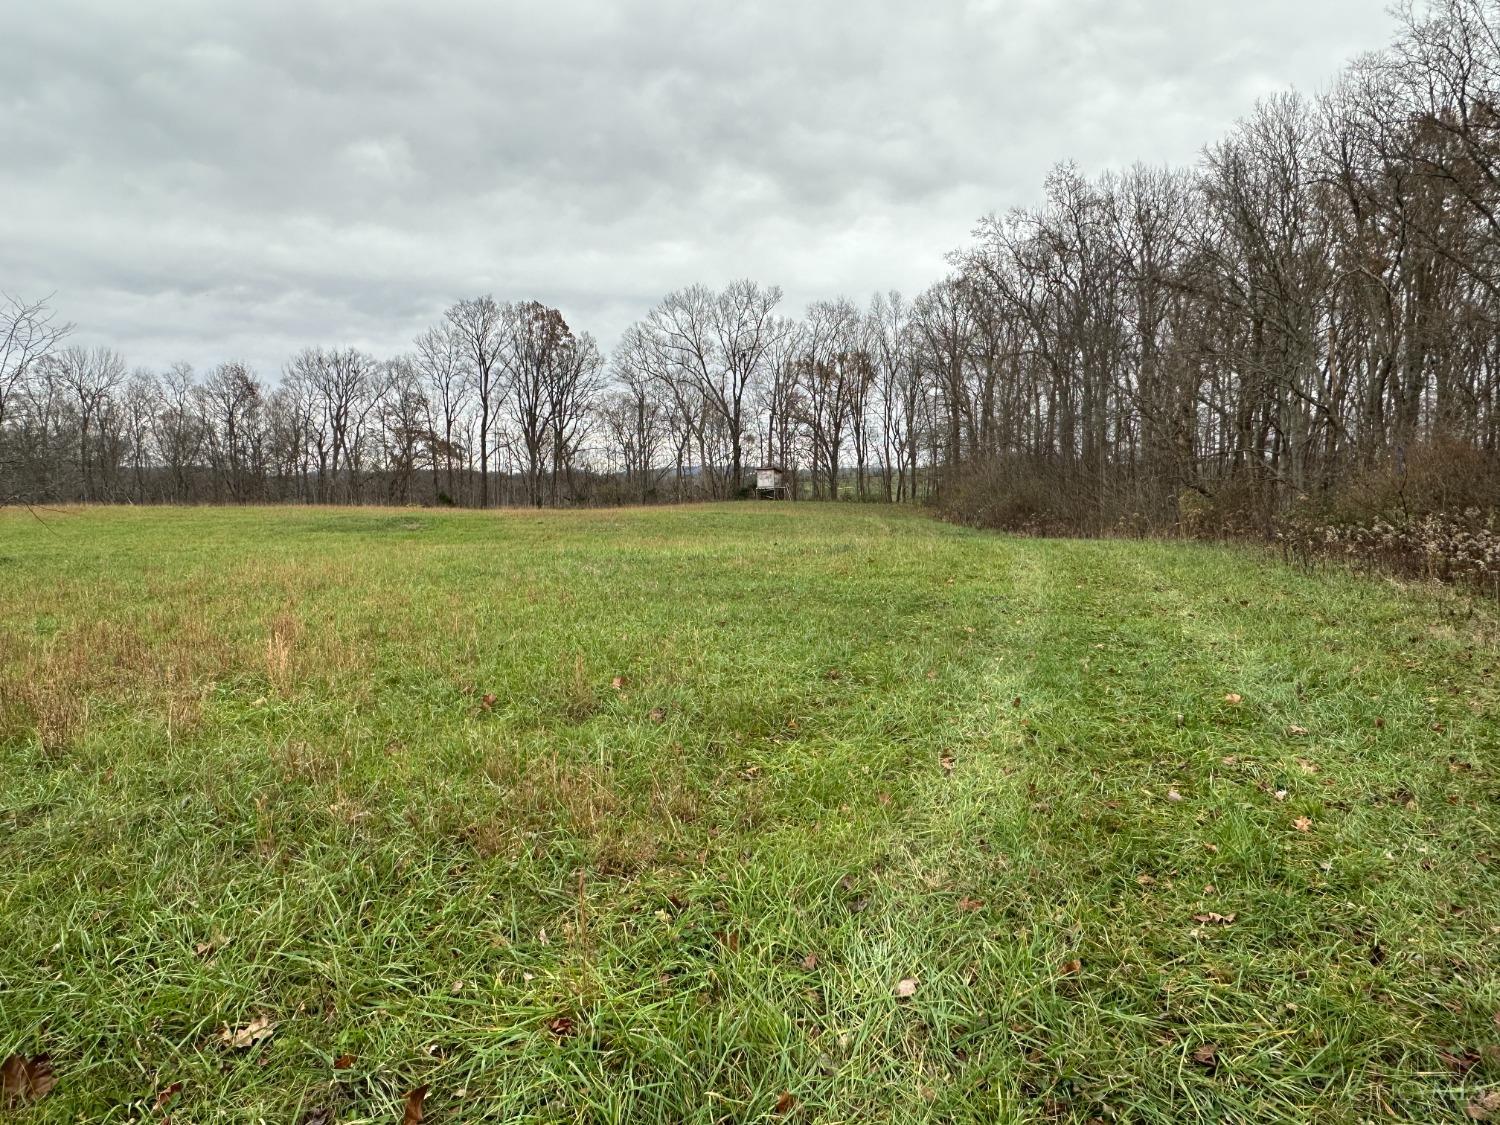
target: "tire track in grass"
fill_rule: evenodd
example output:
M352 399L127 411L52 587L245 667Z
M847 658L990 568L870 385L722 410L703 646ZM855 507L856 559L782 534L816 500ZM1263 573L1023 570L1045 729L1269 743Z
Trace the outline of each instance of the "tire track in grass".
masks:
M1246 686L1242 696L1275 696L1286 675L1272 658L1300 637L1295 609L1241 637L1238 598L1227 615L1216 608L1223 585L1222 557L1181 555L1156 546L1063 544L1049 555L1046 573L1029 575L1039 607L1024 638L1039 654L1017 687L1033 725L1024 737L1034 753L988 762L1009 771L1005 814L989 818L1032 866L1023 879L1007 871L997 881L1010 901L1027 901L1033 926L1061 949L1083 942L1085 966L1099 966L1099 978L1071 1005L1034 1006L1037 1020L1064 1040L1053 1086L1151 1114L1183 1097L1204 1098L1228 1111L1346 1112L1381 1080L1420 1106L1441 1095L1403 1048L1393 1057L1405 1073L1389 1079L1393 1048L1418 1012L1391 1019L1367 993L1381 983L1357 945L1367 907L1345 908L1314 844L1291 830L1286 804L1233 774L1246 761L1268 761L1282 771L1297 758L1274 728L1221 699L1229 642L1239 658L1231 668L1271 669ZM1238 1052L1239 1087L1227 1090L1185 1059L1195 1041L1223 1041ZM1267 596L1278 574L1251 566L1244 592ZM1239 919L1229 928L1194 926L1190 917L1214 909ZM976 821L954 801L942 822L950 833ZM1103 564L1118 578L1104 606L1096 576ZM1455 1021L1440 1016L1428 1039L1460 1031ZM1015 806L1022 785L1031 799L1027 821ZM1411 993L1423 996L1437 981L1413 980ZM1110 1092L1089 1094L1088 1074ZM1011 911L1009 920L1026 927L1024 912Z

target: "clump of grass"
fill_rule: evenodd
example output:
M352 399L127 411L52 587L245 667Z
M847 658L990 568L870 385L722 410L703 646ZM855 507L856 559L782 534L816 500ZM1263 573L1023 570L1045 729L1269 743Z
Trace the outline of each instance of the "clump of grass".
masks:
M0 1057L49 1055L59 1083L20 1120L148 1119L166 1090L173 1119L396 1120L408 1091L426 1084L428 1113L446 1120L676 1120L1090 1121L1456 1119L1497 1086L1496 973L1496 620L1447 593L1285 568L1258 555L1198 545L1001 539L890 509L796 504L599 513L369 513L268 509L76 512L50 533L0 512L15 581L0 594ZM275 1027L244 1048L234 1036L262 1018Z

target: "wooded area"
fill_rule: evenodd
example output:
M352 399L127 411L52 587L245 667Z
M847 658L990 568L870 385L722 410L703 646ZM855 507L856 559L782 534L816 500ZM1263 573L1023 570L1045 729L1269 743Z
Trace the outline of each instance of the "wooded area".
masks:
M1051 173L1042 205L984 218L943 279L915 297L880 293L863 308L845 297L812 303L800 318L783 315L781 289L746 280L674 291L625 333L611 358L553 307L486 296L458 301L401 356L379 357L353 347L309 347L290 358L275 381L230 360L209 371L134 369L112 349L74 347L48 303L9 298L0 314L0 495L26 501L532 504L644 503L743 495L755 462L788 465L801 496L938 501L960 519L1027 530L1269 533L1299 511L1493 511L1500 499L1500 16L1494 0L1444 0L1407 16L1392 48L1352 63L1325 95L1269 97L1187 171L1138 166L1092 179L1066 163Z

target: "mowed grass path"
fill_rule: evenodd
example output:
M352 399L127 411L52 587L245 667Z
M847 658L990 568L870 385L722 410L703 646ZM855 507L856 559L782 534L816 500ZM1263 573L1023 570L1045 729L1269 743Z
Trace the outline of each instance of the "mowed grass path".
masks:
M60 1083L17 1121L398 1122L406 1092L427 1084L427 1121L1454 1121L1500 1082L1496 620L1453 596L1335 573L1308 575L1245 552L1165 543L1013 541L882 508L763 504L602 513L474 513L386 510L79 510L44 518L0 512L0 1055L50 1052ZM220 1041L260 1017L275 1031L246 1049Z

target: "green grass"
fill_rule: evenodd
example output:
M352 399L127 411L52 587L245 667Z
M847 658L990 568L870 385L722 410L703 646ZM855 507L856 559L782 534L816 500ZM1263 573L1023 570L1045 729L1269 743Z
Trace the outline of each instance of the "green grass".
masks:
M1021 541L954 528L894 508L766 504L567 514L295 509L99 510L0 518L0 1054L50 1052L60 1083L17 1121L160 1121L152 1100L174 1082L173 1121L397 1121L406 1091L428 1083L428 1121L755 1121L821 1121L1451 1121L1500 1080L1496 618L1453 595L1331 573L1307 574L1244 551L1172 543ZM270 1039L237 1051L218 1037L262 1014L278 1024Z

